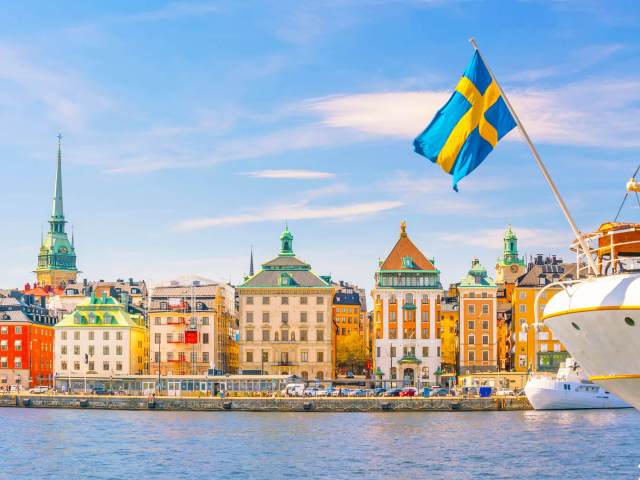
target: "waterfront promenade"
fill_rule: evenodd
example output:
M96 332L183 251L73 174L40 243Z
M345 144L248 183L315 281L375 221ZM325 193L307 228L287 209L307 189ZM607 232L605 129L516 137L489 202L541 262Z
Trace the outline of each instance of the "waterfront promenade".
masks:
M525 397L491 397L487 398L471 397L436 397L432 398L414 397L231 397L227 398L213 397L157 397L153 399L141 396L95 395L22 395L0 395L0 407L37 408L62 408L85 409L124 410L207 411L229 411L294 412L364 412L387 411L499 411L530 410L531 406Z

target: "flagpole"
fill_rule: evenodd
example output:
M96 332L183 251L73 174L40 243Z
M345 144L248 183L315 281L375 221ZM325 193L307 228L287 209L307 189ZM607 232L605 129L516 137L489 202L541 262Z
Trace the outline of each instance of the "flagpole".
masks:
M590 251L573 218L570 213L566 204L558 190L545 165L539 155L524 126L512 106L508 98L490 68L478 46L473 36L469 41L480 56L497 87L507 107L514 119L531 151L538 166L551 189L580 246L585 253L589 266L596 276L597 272L596 266L589 252ZM579 264L575 267L579 270Z

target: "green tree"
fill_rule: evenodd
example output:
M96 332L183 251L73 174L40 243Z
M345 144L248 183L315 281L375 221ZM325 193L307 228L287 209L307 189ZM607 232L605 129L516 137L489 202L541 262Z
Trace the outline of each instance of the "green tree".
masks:
M337 338L337 343L336 361L338 369L346 369L350 371L357 372L361 371L365 368L367 360L367 350L363 338L357 333L352 333L347 336Z

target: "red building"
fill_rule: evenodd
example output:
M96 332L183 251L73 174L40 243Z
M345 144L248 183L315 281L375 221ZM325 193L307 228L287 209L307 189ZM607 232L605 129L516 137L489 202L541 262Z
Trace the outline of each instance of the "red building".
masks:
M0 298L0 387L9 387L13 385L19 385L26 389L40 385L53 386L53 362L54 326L57 321L56 317L49 314L48 310L32 296L17 295L20 299L12 297Z

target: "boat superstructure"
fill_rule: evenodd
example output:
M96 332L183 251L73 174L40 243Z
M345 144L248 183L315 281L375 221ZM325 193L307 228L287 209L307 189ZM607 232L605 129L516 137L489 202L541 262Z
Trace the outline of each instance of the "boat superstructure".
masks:
M601 385L640 410L640 224L615 222L604 223L596 232L582 236L582 242L576 241L571 247L577 254L578 279L564 282L556 282L547 286L561 286L562 290L552 297L544 309L543 321L563 343L571 354L589 375L589 379ZM536 316L538 310L536 298Z
M524 389L527 398L535 410L571 409L630 408L629 404L623 401L602 387L590 381L573 358L568 358L560 367L555 377L544 375L533 375L528 381Z

